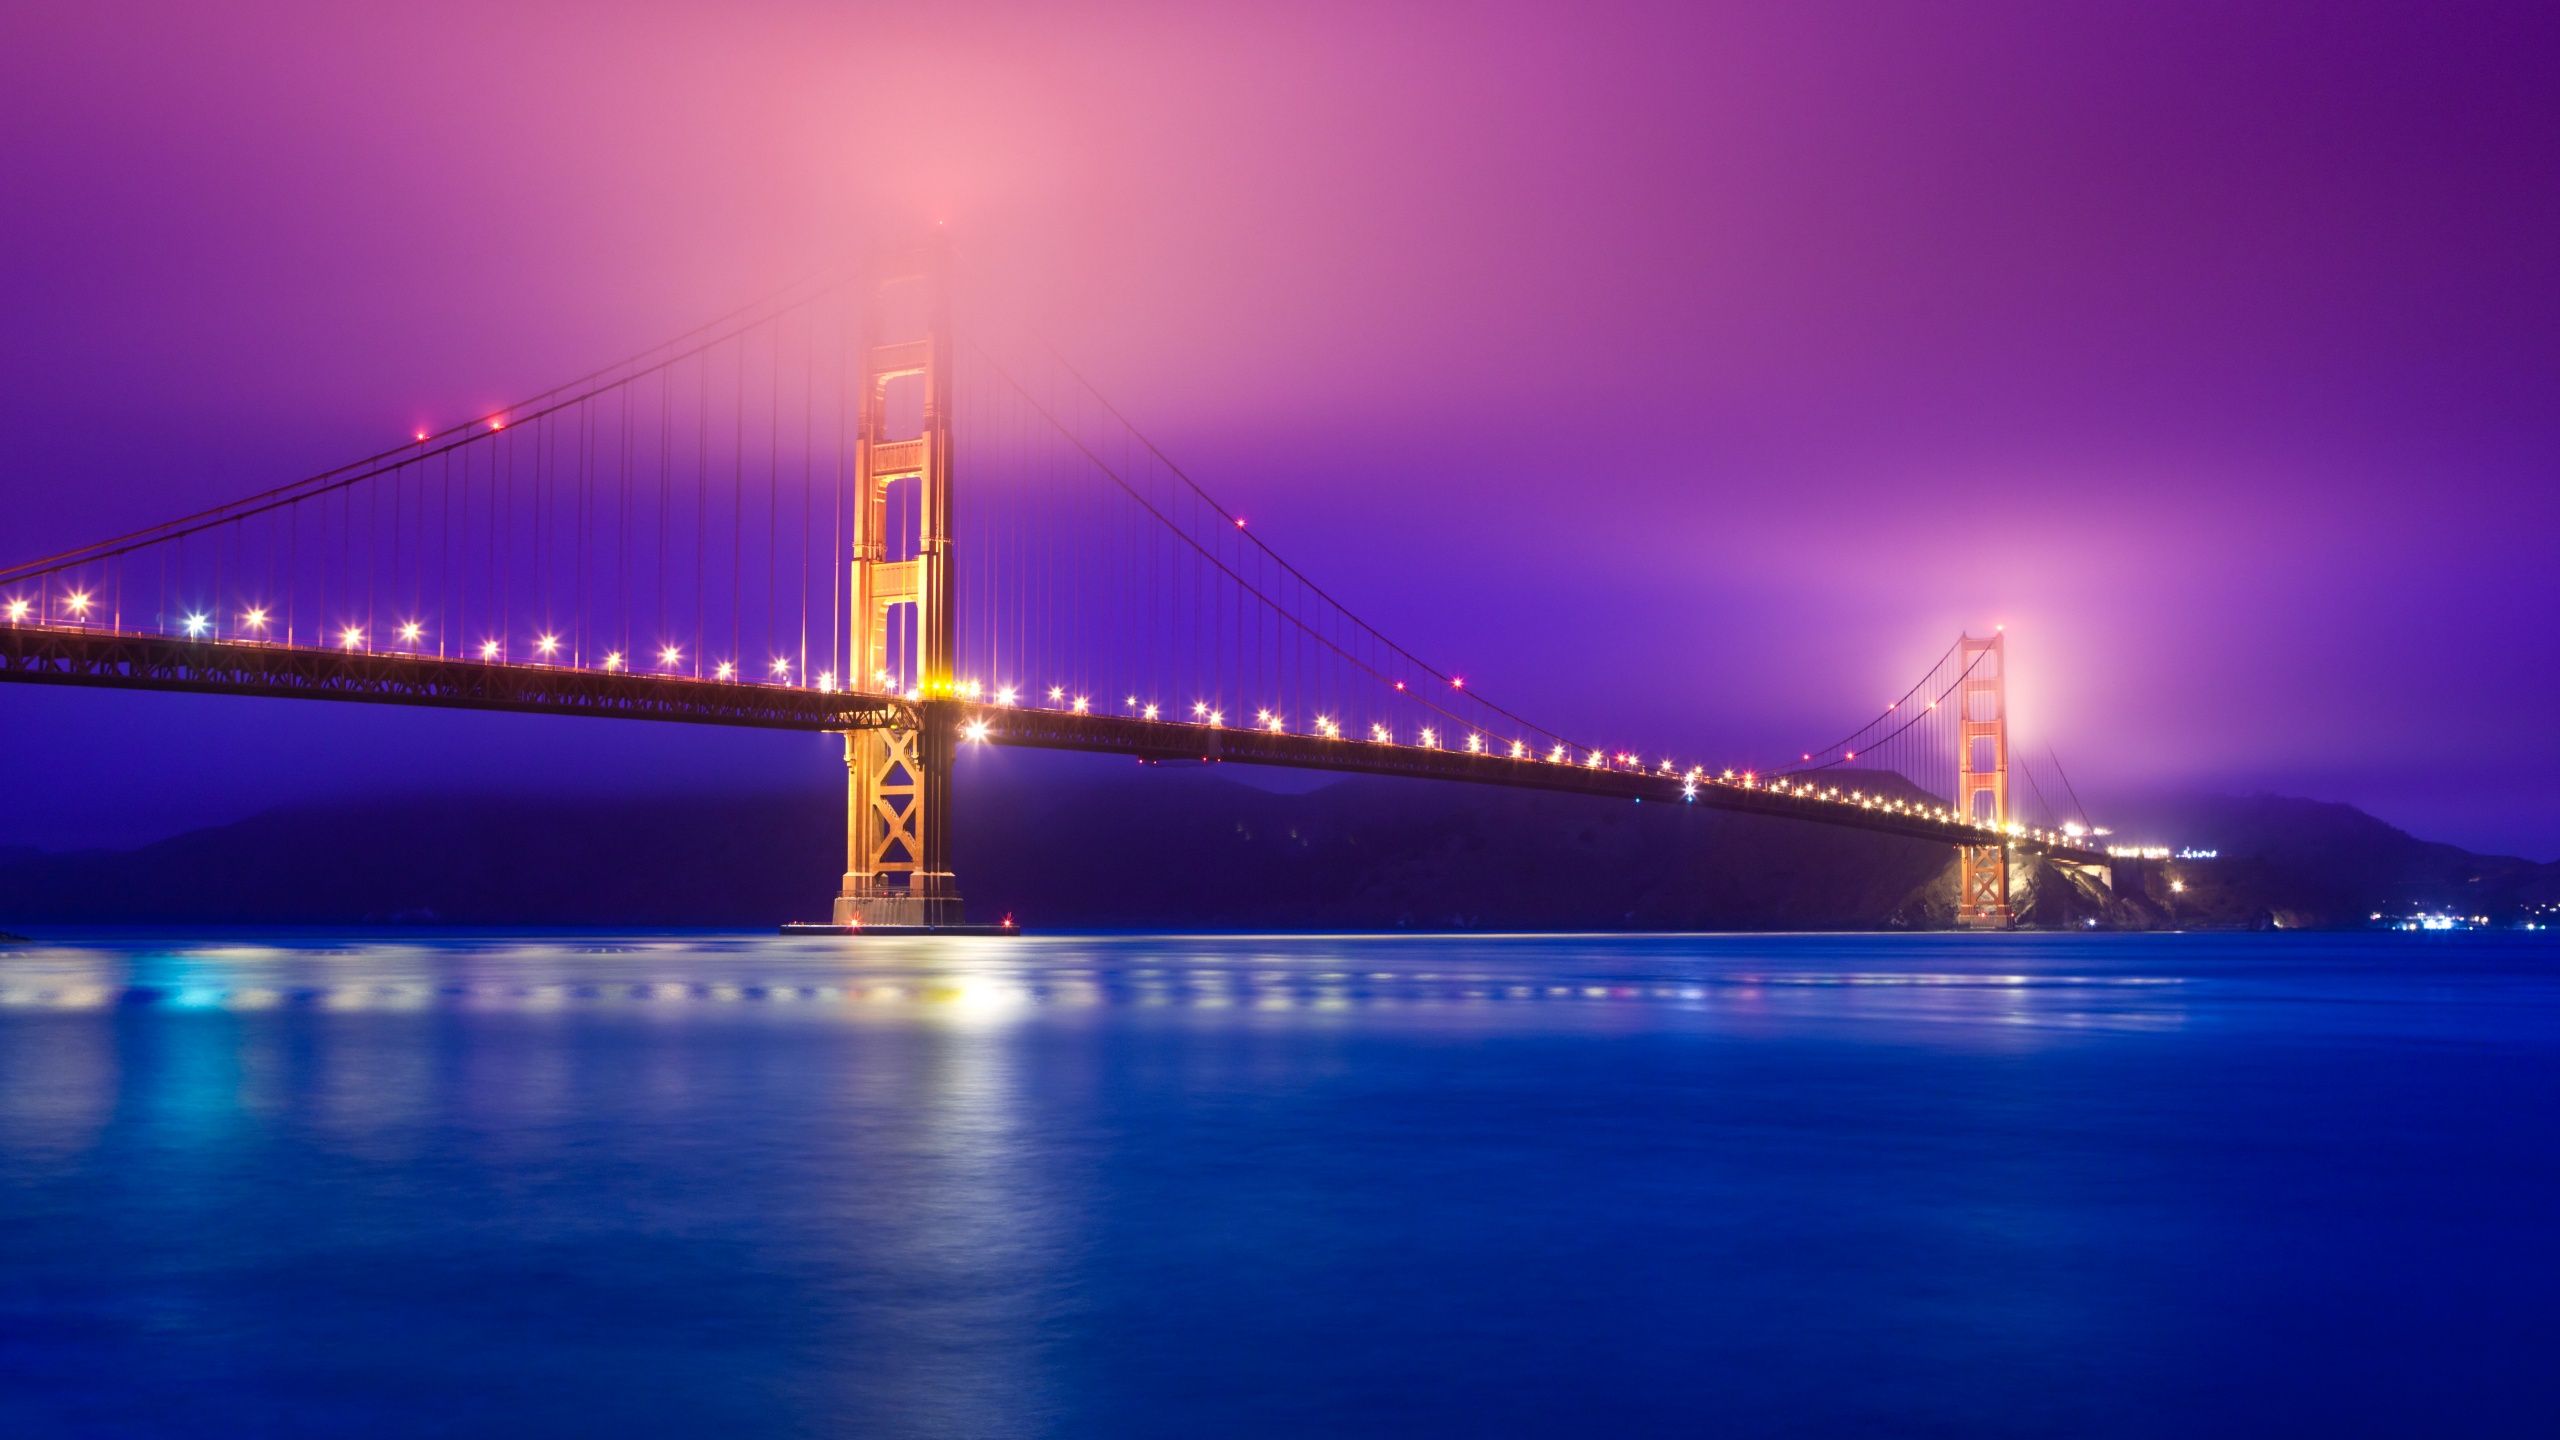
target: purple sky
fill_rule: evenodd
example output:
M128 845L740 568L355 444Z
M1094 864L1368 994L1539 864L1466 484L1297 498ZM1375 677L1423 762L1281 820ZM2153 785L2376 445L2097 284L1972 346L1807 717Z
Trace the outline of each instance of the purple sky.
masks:
M2353 801L2431 837L2560 857L2559 632L2560 8L2546 4L1861 4L1314 10L1249 18L1226 7L716 6L16 7L0 23L0 254L7 266L0 557L19 559L261 486L539 388L725 310L880 226L945 219L973 258L1046 299L1038 320L1179 456L1358 608L1536 716L1705 753L1757 753L1846 727L1900 690L1963 625L2009 624L2021 732L2058 743L2092 805L2174 787L2271 788ZM831 783L814 740L14 689L0 693L0 735L69 752L23 778L0 843L123 841L301 794L542 774L547 785Z

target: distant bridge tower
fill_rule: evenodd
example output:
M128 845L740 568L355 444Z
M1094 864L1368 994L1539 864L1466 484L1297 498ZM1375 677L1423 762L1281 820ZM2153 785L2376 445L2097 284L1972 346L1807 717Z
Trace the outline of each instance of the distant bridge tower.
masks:
M1990 637L1963 636L1960 641L1958 800L1965 821L1988 824L2000 833L1998 840L1960 845L1958 924L2002 928L2012 923L2009 885L2007 807L2009 756L2005 706L2005 634L1997 628Z
M910 689L920 700L914 727L846 732L848 868L833 913L837 925L946 926L960 923L963 911L948 859L950 775L955 737L947 701L953 693L952 465L954 362L948 248L938 243L881 281L865 324L856 439L849 685L862 689ZM890 533L890 487L912 481L916 528L910 545Z

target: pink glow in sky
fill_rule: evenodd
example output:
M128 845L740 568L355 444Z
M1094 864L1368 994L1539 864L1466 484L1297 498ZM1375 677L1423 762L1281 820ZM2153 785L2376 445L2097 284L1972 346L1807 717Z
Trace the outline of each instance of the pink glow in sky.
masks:
M2560 388L2560 10L2546 4L1878 4L1454 7L603 5L18 7L0 22L7 504L0 555L29 556L267 483L534 389L702 320L875 233L934 218L1044 309L1039 322L1270 540L1487 692L1606 733L1715 737L1761 753L1875 710L1964 627L2010 626L2022 727L2059 743L2089 791L2264 787L2354 801L2422 834L2560 856L2559 680ZM230 708L204 724L321 737L345 717ZM111 711L88 698L8 695L0 725ZM421 763L472 766L467 732Z

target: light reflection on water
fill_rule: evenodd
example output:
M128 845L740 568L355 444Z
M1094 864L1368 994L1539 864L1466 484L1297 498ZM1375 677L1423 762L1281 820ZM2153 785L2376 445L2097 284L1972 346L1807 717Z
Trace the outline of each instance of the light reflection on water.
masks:
M2552 1408L2530 1354L2559 1183L2546 1127L2560 1092L2560 992L2552 949L2482 937L1636 937L1062 936L969 940L390 934L273 939L82 937L0 951L0 1434L1235 1434L1893 1429L2139 1435L2207 1416L2273 1429L2510 1429Z

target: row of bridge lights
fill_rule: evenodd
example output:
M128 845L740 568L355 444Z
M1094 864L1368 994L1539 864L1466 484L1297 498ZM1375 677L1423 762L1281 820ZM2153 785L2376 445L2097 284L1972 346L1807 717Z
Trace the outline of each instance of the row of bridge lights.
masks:
M1949 823L1962 823L1964 817L1944 806L1914 805L1906 800L1777 779L1761 782L1754 772L1709 774L1699 765L1681 771L1670 758L1662 758L1652 772L1664 778L1679 777L1685 799L1694 801L1702 784L1714 784ZM1019 687L1008 685L988 689L973 679L950 687L959 698L970 701L989 699L1000 708L1015 708L1020 702ZM1643 773L1645 763L1634 753L1592 750L1579 761L1583 768ZM1049 702L1078 715L1090 714L1090 698L1053 685L1046 690ZM1202 699L1191 706L1191 722L1207 730L1225 727L1225 710ZM85 619L95 605L91 594L76 589L65 596L65 607L75 619ZM1161 721L1161 705L1131 694L1125 703L1136 719ZM2050 841L2077 837L2013 823L2004 828L2009 836ZM975 717L961 728L962 739L984 744L993 734L990 721ZM1256 711L1256 727L1273 734L1288 734L1283 716L1264 707ZM351 623L338 631L339 648L352 652L363 648L366 631ZM211 632L210 616L193 611L182 618L188 637L201 639ZM1312 719L1314 737L1341 740L1341 723L1321 713ZM250 607L241 617L245 629L263 635L271 620L264 607ZM682 647L667 643L655 655L662 671L671 671L683 662ZM1413 748L1432 751L1444 748L1438 727L1422 726ZM536 636L535 651L546 660L557 656L562 642L556 632ZM422 623L401 621L396 632L403 643L417 645L425 637ZM15 624L27 618L31 603L21 596L5 602L6 619ZM787 657L774 657L769 672L775 683L789 684L793 665ZM1545 753L1546 764L1576 764L1572 749L1558 742ZM481 661L502 661L505 655L499 639L485 639L478 650ZM1469 731L1462 742L1466 754L1486 755L1488 742L1481 733ZM1371 744L1396 745L1391 727L1375 722L1368 728ZM611 673L629 669L624 653L616 649L605 654L600 667ZM1518 762L1533 759L1526 741L1508 741L1507 757ZM712 678L732 682L738 675L734 661L717 661ZM817 690L835 691L835 673L825 670L816 677ZM895 678L882 670L873 679L885 689ZM922 699L919 689L905 691L908 700ZM1451 677L1451 688L1464 689L1463 678ZM1991 825L1975 822L1976 829L1993 830Z
M1694 802L1702 786L1715 785L1949 824L1967 823L1958 811L1863 791L1776 778L1763 781L1755 772L1726 769L1715 775L1694 764L1683 771L1672 758L1661 758L1649 771L1642 757L1630 752L1590 751L1580 756L1560 742L1545 751L1544 763L1679 779L1684 799ZM978 682L966 680L951 687L958 697L968 701L988 700L1000 708L1016 708L1022 703L1018 686L998 686L991 692ZM1970 822L1978 830L2050 842L2079 837L2014 822L1999 828L1984 822ZM1225 711L1205 700L1193 701L1190 723L1202 729L1224 728ZM981 715L960 726L962 740L989 744L994 734L993 722ZM1162 722L1161 706L1132 694L1124 701L1133 716L1143 721ZM1062 686L1047 690L1048 700L1081 715L1090 713L1090 698L1078 695L1069 700ZM1272 734L1289 734L1283 716L1266 708L1256 710L1256 727ZM1342 739L1341 723L1321 713L1312 719L1312 736L1332 740ZM1422 726L1410 748L1435 751L1445 748L1438 727ZM1461 748L1473 756L1491 753L1484 734L1467 731ZM1374 722L1369 728L1370 743L1392 746L1398 743L1390 726ZM1528 763L1536 757L1525 741L1515 739L1507 743L1507 758Z

